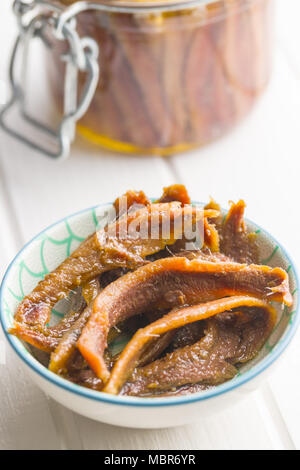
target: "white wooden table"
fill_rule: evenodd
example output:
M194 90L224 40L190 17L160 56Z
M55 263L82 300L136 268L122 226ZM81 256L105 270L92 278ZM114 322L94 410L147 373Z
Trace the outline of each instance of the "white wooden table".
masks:
M298 208L300 191L300 31L299 27L300 9L299 0L277 0L275 53L273 78L268 90L248 119L229 136L204 149L167 159L156 157L131 157L108 154L79 140L73 148L71 158L59 165L25 149L4 134L0 134L0 279L12 258L25 242L47 225L68 214L99 202L112 200L115 196L129 188L143 189L150 195L160 194L161 187L176 182L186 183L194 200L205 200L212 195L225 206L229 199L243 198L248 202L247 215L262 225L283 243L300 265L300 221ZM269 381L259 390L220 414L206 419L199 418L195 424L173 429L144 431L123 429L98 423L74 414L46 397L26 376L21 366L15 363L14 354L5 347L1 330L0 340L0 449L7 449L178 449L300 449L300 331ZM0 1L0 80L6 79L5 72L10 45L15 34L15 26L9 3Z

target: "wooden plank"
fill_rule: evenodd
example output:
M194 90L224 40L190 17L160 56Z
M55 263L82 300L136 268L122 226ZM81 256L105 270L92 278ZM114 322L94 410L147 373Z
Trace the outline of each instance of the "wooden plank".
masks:
M256 407L249 407L249 401L245 400L216 415L206 418L200 416L196 423L171 429L148 430L124 429L95 422L81 417L77 417L82 440L86 449L104 449L111 450L120 449L167 450L193 450L197 449L201 450L238 449L275 449L274 442L266 433L260 412Z
M275 372L270 379L270 386L274 399L275 403L280 411L283 420L285 424L286 429L294 443L296 449L300 450L300 442L299 427L300 417L299 394L299 379L298 375L299 365L299 353L300 331L296 336L289 350L285 355Z
M26 449L30 448L39 449L51 449L60 448L60 444L49 408L48 400L45 396L32 382L27 376L22 365L6 343L2 329L0 329L0 368L1 382L0 449ZM5 268L20 246L20 241L16 232L16 226L13 220L2 172L0 166L0 218L1 222L0 239L0 279L2 278Z

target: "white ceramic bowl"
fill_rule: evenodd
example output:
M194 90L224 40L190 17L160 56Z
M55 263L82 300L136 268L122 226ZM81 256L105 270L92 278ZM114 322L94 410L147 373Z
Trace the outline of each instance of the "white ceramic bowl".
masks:
M194 421L203 416L223 410L225 406L235 403L250 392L255 389L287 347L296 331L300 318L297 293L299 285L295 267L285 250L265 231L248 221L248 227L257 233L262 260L265 264L281 267L288 271L291 291L294 297L294 303L291 309L278 307L278 321L274 331L265 346L255 359L243 367L237 377L211 390L180 397L148 398L112 396L76 385L52 373L33 357L25 344L17 338L7 333L12 324L14 312L22 298L29 293L44 276L55 268L78 246L81 241L94 231L98 223L97 212L100 208L109 212L112 208L111 203L85 210L70 216L49 227L37 236L23 248L9 266L2 283L0 294L0 318L7 340L32 378L45 393L68 408L87 417L103 422L126 427L147 428L156 428L176 426ZM61 315L57 308L52 315Z

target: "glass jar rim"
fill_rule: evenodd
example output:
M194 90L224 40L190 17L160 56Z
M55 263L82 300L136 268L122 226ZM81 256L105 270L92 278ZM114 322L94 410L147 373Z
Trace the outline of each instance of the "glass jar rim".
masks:
M197 7L205 7L209 5L214 4L222 6L222 4L227 3L229 8L236 8L239 4L239 8L247 8L257 0L244 0L244 5L241 7L239 0L99 0L90 1L72 0L68 3L64 3L64 0L53 0L53 3L55 3L66 8L71 7L76 9L76 4L79 6L85 4L86 9L93 9L101 11L127 13L146 12L175 11ZM43 3L43 0L37 0L37 3ZM50 3L49 0L44 3Z
M188 7L191 6L205 6L212 3L219 3L221 0L101 0L95 1L88 1L88 3L99 4L115 7L128 8L136 10L145 9L149 10L156 9L166 9L181 8L184 6Z

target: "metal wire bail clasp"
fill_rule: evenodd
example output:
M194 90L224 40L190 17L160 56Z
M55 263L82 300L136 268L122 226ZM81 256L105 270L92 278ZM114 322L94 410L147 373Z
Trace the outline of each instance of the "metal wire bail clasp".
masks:
M19 33L13 49L9 72L9 79L11 90L11 97L9 101L0 111L0 126L8 133L31 148L39 151L45 155L57 159L63 159L68 156L71 144L75 136L76 123L86 112L93 98L98 82L99 76L98 53L98 45L92 38L79 36L76 30L76 20L75 15L69 16L67 20L61 19L62 9L46 1L36 0L15 0L13 9L18 21ZM24 79L26 75L30 42L35 37L39 37L47 47L51 47L45 35L45 27L50 28L55 38L67 41L69 51L60 58L66 63L65 72L64 114L60 124L57 129L51 129L29 115L25 108L25 92ZM53 141L55 149L49 149L42 144L21 133L12 125L8 125L8 112L15 106L24 121L40 132L42 141L42 136L50 137ZM78 98L78 71L86 72L86 82L80 97ZM22 74L18 79L16 72L16 64L20 58Z

